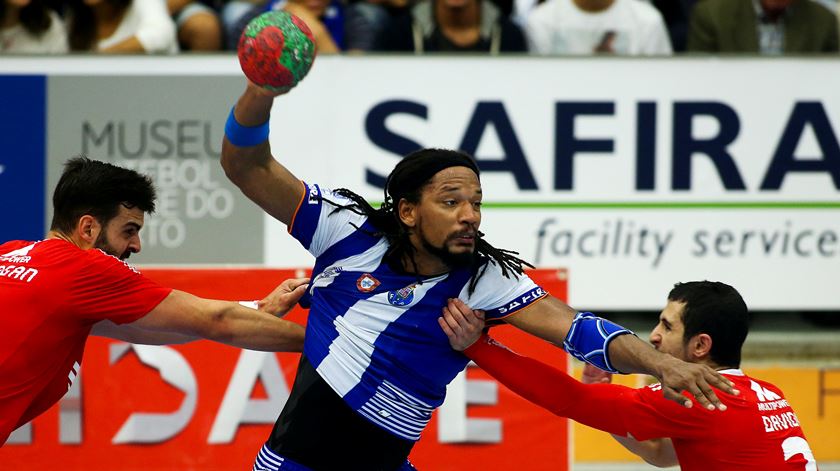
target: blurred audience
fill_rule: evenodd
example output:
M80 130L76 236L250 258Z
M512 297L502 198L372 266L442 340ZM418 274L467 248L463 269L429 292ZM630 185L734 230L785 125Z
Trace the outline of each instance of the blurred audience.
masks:
M639 0L548 0L533 9L528 16L526 32L530 42L531 51L546 55L585 55L598 53L624 55L667 55L673 52L662 15L649 3Z
M67 15L70 49L76 51L95 51L103 53L174 53L178 51L175 25L169 16L163 0L69 0Z
M688 37L688 50L702 52L781 54L786 53L825 53L838 51L838 24L836 16L822 4L809 0L701 0L696 5L691 16Z
M408 0L354 0L347 5L345 14L346 50L351 51L373 51L377 46L377 38L381 37L390 23L406 13L410 5Z
M67 52L68 48L67 37L63 21L52 9L48 8L43 0L0 0L0 53L49 54L59 54Z
M216 4L208 0L167 0L167 8L176 25L178 42L181 50L198 51L217 51L222 48L223 40L223 31Z
M685 52L687 45L688 24L691 12L697 0L651 0L651 4L655 6L660 11L667 27L672 47L675 52Z
M429 52L488 52L492 54L503 52L523 52L527 50L527 44L521 29L503 14L497 6L488 0L423 0L389 25L378 40L379 50L422 53Z
M248 23L254 18L267 11L276 10L284 10L297 16L306 23L312 32L319 54L337 53L342 49L344 41L344 22L343 7L338 0L272 0L263 2L252 7L238 18L235 26L230 30L227 42L228 49L235 50L241 35Z

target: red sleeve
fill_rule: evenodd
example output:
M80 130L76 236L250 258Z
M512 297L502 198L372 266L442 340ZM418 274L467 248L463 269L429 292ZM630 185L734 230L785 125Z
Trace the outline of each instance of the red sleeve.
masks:
M663 437L679 437L702 432L706 428L701 425L704 421L702 409L695 407L693 411L666 399L652 387L634 389L619 385L607 384L583 384L562 371L531 358L519 355L485 335L464 352L470 359L504 385L521 396L561 417L566 417L588 426L620 436L630 435L639 440Z
M98 250L88 250L75 275L73 287L70 291L70 303L81 316L95 322L106 319L110 320L118 324L129 323L141 318L155 308L172 290L161 286L143 276L134 268L115 257L106 254Z

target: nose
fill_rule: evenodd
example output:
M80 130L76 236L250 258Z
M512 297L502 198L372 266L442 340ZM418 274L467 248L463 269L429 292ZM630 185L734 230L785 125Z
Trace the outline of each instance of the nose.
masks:
M459 222L465 223L471 225L477 224L480 220L480 212L476 209L472 203L468 202L464 204L460 214Z
M661 335L658 331L658 329L654 328L654 329L651 333L649 339L650 343L654 345L654 346L658 346L661 342Z
M139 235L135 235L129 242L128 249L131 253L138 253L140 252L142 247L142 243L140 238Z

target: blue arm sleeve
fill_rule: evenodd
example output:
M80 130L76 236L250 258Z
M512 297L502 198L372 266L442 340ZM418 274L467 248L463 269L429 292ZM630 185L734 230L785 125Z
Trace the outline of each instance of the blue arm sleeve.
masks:
M577 359L591 364L605 371L612 373L621 373L610 363L608 346L611 341L621 335L628 334L635 335L632 331L588 312L580 312L575 318L563 344L565 350Z

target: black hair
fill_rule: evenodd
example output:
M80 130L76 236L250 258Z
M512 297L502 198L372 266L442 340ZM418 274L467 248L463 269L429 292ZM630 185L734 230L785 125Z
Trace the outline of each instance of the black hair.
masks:
M156 193L150 178L135 171L80 156L68 160L53 194L53 204L54 212L50 230L66 233L71 233L82 216L89 215L95 217L100 224L105 225L118 214L120 205L131 209L135 207L151 214L155 208Z
M744 300L735 288L722 282L701 281L677 283L668 295L668 301L685 303L682 314L684 329L683 339L685 343L693 336L703 333L707 334L712 338L711 358L717 365L738 368L741 361L741 349L749 331L750 316Z
M48 30L52 23L52 19L49 13L49 9L43 0L31 0L29 4L20 9L19 16L20 23L26 31L36 36L40 36ZM0 20L4 19L8 12L8 8L5 1L0 1Z
M346 188L336 189L335 193L348 199L353 202L344 206L323 198L323 200L337 207L336 211L341 210L349 210L367 217L369 222L378 231L373 235L387 238L390 248L385 256L394 268L402 269L402 260L407 257L417 274L417 266L414 256L416 251L409 238L409 230L401 221L397 212L399 202L402 198L414 204L420 201L423 189L437 172L451 166L464 166L479 174L479 169L474 159L466 153L453 150L432 148L418 150L404 157L395 167L387 178L384 191L384 203L377 209L373 208L363 197ZM486 270L488 263L498 263L504 277L522 275L525 266L533 268L531 264L517 257L517 252L494 247L483 238L484 234L478 231L476 237L475 256L471 267L472 275L469 287L469 294L473 293L478 281Z
M71 51L88 51L96 49L97 37L97 22L93 8L85 4L83 0L69 0L66 5L66 10L68 21L68 42ZM133 0L105 0L121 11L125 11L131 4Z

